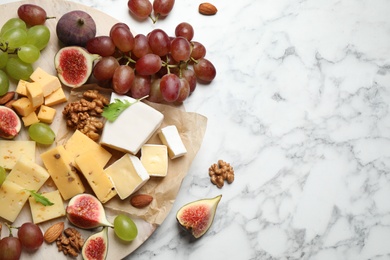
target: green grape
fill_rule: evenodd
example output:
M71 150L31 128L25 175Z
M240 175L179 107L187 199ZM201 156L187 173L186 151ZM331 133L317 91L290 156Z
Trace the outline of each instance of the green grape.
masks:
M8 61L8 53L6 52L4 52L0 50L0 69L4 68L6 65Z
M8 42L8 44L9 48L14 49L26 43L27 41L27 31L20 28L14 28L7 30L2 36L3 41Z
M33 63L39 59L40 55L40 50L35 46L31 44L25 44L20 47L17 53L18 57L24 62L29 63Z
M42 123L41 122L37 123L31 124L28 130L29 135L31 139L40 144L49 145L53 143L55 139L55 134L48 124Z
M127 241L131 241L135 239L138 234L138 230L136 224L134 223L132 219L125 215L121 214L119 214L114 220L114 231L117 236L122 240Z
M1 165L0 168L0 186L2 185L5 180L7 175L5 170Z
M10 29L17 28L18 28L25 30L25 32L27 27L25 22L19 18L10 18L2 27L0 33L1 36L3 34Z
M7 74L2 70L0 70L0 96L1 96L7 93L9 89L9 80Z
M44 49L47 45L50 39L50 31L47 26L41 25L37 25L32 27L27 30L27 43L30 44L34 45L40 50Z
M32 64L29 64L22 61L19 58L15 57L10 57L6 66L6 71L10 77L16 80L21 80L19 79L27 80L29 79L31 74L32 74L34 69L33 70Z

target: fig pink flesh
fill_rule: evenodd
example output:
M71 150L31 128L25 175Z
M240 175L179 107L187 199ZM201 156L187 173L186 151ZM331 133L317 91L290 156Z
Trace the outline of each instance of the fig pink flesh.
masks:
M62 76L65 80L71 84L76 85L81 81L87 77L87 72L88 70L87 65L88 61L87 61L85 56L77 50L70 49L61 53L60 61L59 66L61 68L61 72Z
M92 240L88 241L87 247L85 251L86 255L90 258L87 259L102 260L103 260L105 255L106 245L104 239L101 237L97 237Z
M203 205L199 205L196 207L189 208L184 210L180 219L182 220L182 224L187 228L192 230L193 231L195 236L199 235L195 233L197 229L198 230L202 232L206 229L207 226L209 221L210 213L209 207L207 207Z
M10 137L16 136L18 134L17 127L19 123L17 116L15 116L15 114L10 111L3 109L1 110L0 111L0 136L5 138Z
M71 222L80 227L88 228L92 228L100 225L99 220L100 214L101 214L99 206L93 201L89 199L82 199L82 197L76 201L73 205L67 208L68 218L69 218Z

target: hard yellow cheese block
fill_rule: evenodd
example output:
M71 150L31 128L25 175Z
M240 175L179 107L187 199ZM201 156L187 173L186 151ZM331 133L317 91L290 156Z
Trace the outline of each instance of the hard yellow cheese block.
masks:
M56 113L56 109L49 107L45 105L41 105L38 113L37 117L40 121L45 123L50 124L53 122Z
M27 96L32 104L33 107L36 108L43 104L44 103L44 99L43 92L41 85L37 82L30 82L26 84L27 94Z
M30 195L30 193L16 184L6 179L0 187L0 217L1 217L13 223L19 214Z
M58 77L51 75L42 69L43 68L37 67L39 68L36 68L32 74L31 73L30 79L40 84L42 89L43 96L45 97L49 95L58 89L61 88L61 84L58 78Z
M118 195L122 200L125 199L135 192L145 184L150 178L150 177L146 170L143 166L139 158L130 154L126 154L106 168L104 172L109 175L114 183Z
M27 96L27 93L26 84L29 82L24 80L19 80L15 91L17 94L23 96Z
M35 141L30 141L8 140L0 140L0 165L6 169L12 169L20 156L24 156L26 158L30 160L35 160L35 151L36 145Z
M38 123L39 121L39 120L35 112L31 112L29 115L22 117L22 120L25 127L29 126L35 123Z
M18 99L12 103L12 106L15 110L20 116L26 116L28 115L35 110L29 98L25 97L23 97Z
M62 88L59 88L49 95L45 97L44 104L47 106L53 106L67 101L67 98Z
M40 155L43 162L59 191L63 199L67 200L76 195L84 192L85 188L80 179L79 175L78 175L71 159L64 147L60 145L45 152Z
M33 197L29 197L29 201L33 222L36 224L49 220L64 216L65 216L65 209L63 201L59 191L58 190L54 190L54 191L47 192L42 194L44 196L51 202L54 204L52 205L48 205L46 206L38 202L37 203Z
M103 203L107 202L109 200L117 194L116 189L115 191L114 185L109 176L104 172L103 167L100 166L96 159L96 156L92 153L84 153L77 157L76 157L75 161L81 171L91 187L93 191L99 200Z
M147 171L150 176L157 177L164 177L167 175L168 169L168 155L167 146L165 145L160 145L146 144L142 146L141 151L141 161L143 165Z

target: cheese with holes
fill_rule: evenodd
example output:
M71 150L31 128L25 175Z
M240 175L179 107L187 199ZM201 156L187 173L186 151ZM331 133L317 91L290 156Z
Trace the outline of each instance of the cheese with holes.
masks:
M6 179L0 187L0 217L1 217L13 223L17 217L28 199L30 195L30 193L21 187L17 184L10 181Z
M115 191L114 185L109 175L107 175L97 161L96 156L92 153L83 153L75 159L76 164L83 174L88 183L92 189L96 196L102 203L106 203L108 201L117 194L116 189Z
M115 121L111 122L107 121L103 130L100 143L107 146L124 152L128 152L136 155L144 143L145 144L160 126L164 117L162 113L142 102L138 102L134 99L130 97L113 93L111 94L111 103L118 99L124 101L126 100L132 103L136 102L123 111Z
M67 200L76 195L84 192L85 188L75 168L72 160L70 156L63 146L60 145L41 154L40 156L44 164L53 180L61 195L64 200Z
M40 84L42 89L43 95L45 97L49 95L58 89L62 87L58 77L51 75L42 69L43 68L37 67L39 68L36 68L32 74L31 73L30 79Z
M46 206L36 201L35 198L31 197L29 199L29 203L31 211L33 222L34 223L36 224L60 217L65 216L65 209L63 201L61 196L58 190L47 192L41 194L46 197L49 201L53 203L53 205L48 205Z
M18 115L22 116L26 116L28 115L35 110L29 98L25 97L23 97L18 99L12 103L12 107L14 108Z
M38 123L39 121L39 120L36 113L34 111L32 112L28 115L21 118L25 127L29 126L35 123Z
M147 171L150 176L157 177L164 177L167 175L168 169L168 156L167 145L162 145L146 144L142 146L141 151L141 161L143 165Z
M67 98L62 88L59 88L49 95L45 97L44 104L48 106L53 106L67 101Z
M110 152L109 152L94 141L78 130L76 130L66 143L64 146L73 161L79 156L85 153L93 153L98 165L103 169L112 156Z
M146 170L139 159L139 158L130 154L126 154L109 166L103 171L110 176L114 184L116 190L121 200L125 199L142 187L150 178L150 177Z
M23 157L32 161L35 160L36 152L36 145L35 141L23 140L24 141L14 140L0 140L0 165L6 169L12 169L16 163L20 156L24 156Z
M176 126L174 125L168 125L170 126L163 127L159 133L159 137L163 144L165 144L168 148L168 153L170 158L173 159L177 158L186 154L187 152Z
M44 99L43 92L42 88L40 84L36 82L30 82L26 84L27 92L27 96L32 104L33 107L36 108L43 104L44 103Z
M50 124L53 122L56 112L56 109L43 105L41 105L39 109L39 111L37 117L39 120L40 121L45 123Z

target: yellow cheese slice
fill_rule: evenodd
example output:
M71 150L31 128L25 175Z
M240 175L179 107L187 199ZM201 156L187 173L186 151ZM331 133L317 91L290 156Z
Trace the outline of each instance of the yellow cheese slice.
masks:
M0 140L0 166L4 167L4 168L9 170L13 168L17 160L22 156L30 160L35 160L35 151L36 145L35 141L31 141L25 140L26 141L12 140Z
M13 223L17 217L22 209L30 194L29 192L22 188L17 184L10 181L6 179L0 187L0 217L1 217Z
M38 202L37 203L33 197L29 197L29 203L31 211L33 222L36 224L60 217L65 216L65 209L63 201L59 191L57 190L56 190L44 193L41 194L44 196L51 202L54 204L52 205L46 205L46 206Z

